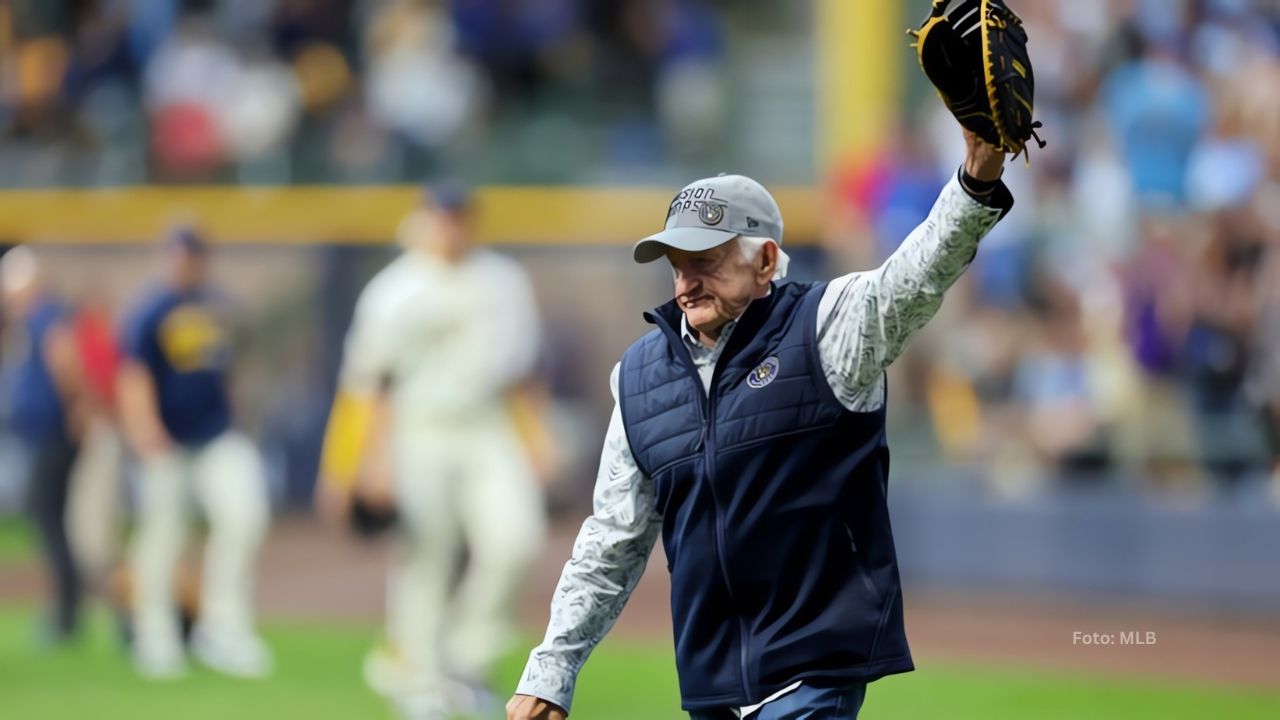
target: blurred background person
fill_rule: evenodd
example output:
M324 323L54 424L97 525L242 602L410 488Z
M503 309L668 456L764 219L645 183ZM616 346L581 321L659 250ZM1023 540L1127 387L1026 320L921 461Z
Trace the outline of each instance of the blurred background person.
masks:
M1211 217L1208 241L1192 265L1190 315L1185 348L1196 432L1202 445L1201 462L1204 473L1222 490L1230 490L1245 481L1250 470L1262 466L1257 420L1248 402L1245 386L1250 364L1257 360L1250 355L1255 329L1259 327L1260 275L1267 248L1251 217L1247 213L1222 211Z
M543 501L533 460L523 439L539 432L528 409L528 390L539 352L540 322L528 277L515 261L473 246L474 207L467 189L444 183L429 190L423 205L404 220L398 232L404 253L372 279L360 296L346 341L339 393L327 440L323 507L343 509L355 495L376 506L396 507L402 528L389 582L385 641L366 657L365 676L372 688L392 699L405 718L438 718L492 711L500 705L489 689L494 666L514 642L513 606L524 575L539 552L545 525ZM458 562L465 549L466 559L459 576Z
M92 399L86 391L84 373L77 350L71 309L43 285L40 262L29 248L19 245L0 257L0 278L11 336L6 346L19 348L11 360L18 363L10 401L10 417L14 430L28 448L30 470L27 482L27 509L39 536L51 588L47 622L42 640L56 645L72 640L78 631L82 582L67 530L67 511L73 470L82 436L93 412Z
M1265 450L1270 474L1269 493L1274 504L1280 508L1280 255L1273 244L1268 247L1258 281L1259 295L1257 314L1258 327L1249 349L1252 360L1249 364L1249 375L1246 381L1246 390L1251 406L1257 409L1261 417L1265 440Z
M118 393L123 427L139 463L137 520L130 555L134 576L134 659L137 670L146 677L161 679L181 676L186 669L174 594L175 570L186 544L192 501L201 509L210 527L204 555L199 616L191 639L194 652L203 663L229 675L259 677L272 670L271 652L255 633L252 608L254 560L269 523L268 497L260 457L251 442L233 426L227 383L233 356L230 300L208 281L208 248L196 229L183 226L170 231L161 247L162 275L137 301L124 323Z
M92 591L106 590L105 581L110 570L119 563L123 534L123 516L124 444L118 430L115 402L115 389L119 366L119 351L115 334L114 320L107 300L92 291L77 304L74 314L73 326L77 349L84 373L84 388L96 411L84 431L76 464L73 469L72 491L68 511L69 533L73 549L87 587Z

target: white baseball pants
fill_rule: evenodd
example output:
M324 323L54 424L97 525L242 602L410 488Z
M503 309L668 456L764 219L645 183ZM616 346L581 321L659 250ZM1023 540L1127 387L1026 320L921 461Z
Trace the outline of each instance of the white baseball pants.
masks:
M114 563L119 560L121 545L120 539L122 470L125 446L115 426L103 419L95 419L89 426L81 444L71 480L71 493L67 512L69 537L82 574L94 588L103 580Z
M175 571L186 544L193 502L205 515L210 530L204 552L199 623L203 633L238 638L253 635L252 584L256 555L269 524L269 504L263 468L257 450L242 433L229 431L194 451L177 447L166 455L145 461L140 470L137 524L130 552L134 578L134 621L136 649L153 657L180 657L181 641L174 592Z
M403 529L401 547L391 569L388 589L387 636L405 661L412 692L436 690L446 675L476 683L487 682L494 664L515 641L511 615L521 581L540 550L546 526L543 498L522 444L505 415L499 420L445 426L398 428L396 448L396 490ZM468 559L460 577L457 570L464 543Z

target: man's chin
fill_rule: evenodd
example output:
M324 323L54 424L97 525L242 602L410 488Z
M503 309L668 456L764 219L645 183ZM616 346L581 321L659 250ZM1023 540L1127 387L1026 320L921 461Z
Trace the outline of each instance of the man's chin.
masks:
M686 319L689 326L702 334L713 336L717 335L726 322L712 311L706 311L696 308L691 311L685 313Z

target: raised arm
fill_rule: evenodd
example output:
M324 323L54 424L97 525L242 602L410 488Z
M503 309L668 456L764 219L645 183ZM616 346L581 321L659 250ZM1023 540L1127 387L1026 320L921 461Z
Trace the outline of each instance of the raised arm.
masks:
M507 708L510 720L559 720L568 713L578 673L591 652L611 628L643 573L662 524L656 510L653 484L634 462L624 431L620 410L615 406L606 437L595 488L593 513L583 524L552 598L550 620L543 642L532 651L516 691ZM617 400L617 369L616 365L610 382Z
M910 337L937 312L945 291L958 279L976 254L978 242L1012 206L1012 197L999 179L1005 155L966 131L968 153L964 165L944 188L926 219L908 235L899 248L878 269L846 275L831 281L819 310L819 348L828 382L847 406L874 406L880 402L880 373L900 354Z

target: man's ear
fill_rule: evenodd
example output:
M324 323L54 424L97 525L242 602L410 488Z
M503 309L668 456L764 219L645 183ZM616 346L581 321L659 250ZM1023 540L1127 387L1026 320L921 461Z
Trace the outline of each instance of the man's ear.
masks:
M777 270L778 254L778 246L773 242L766 242L761 249L757 267L758 281L761 284L767 283L772 280Z

